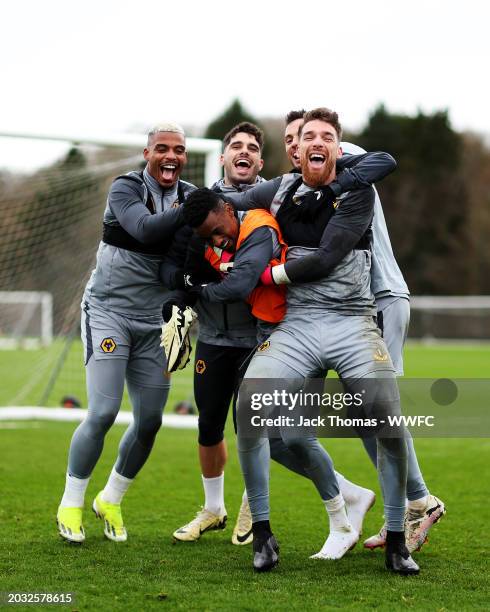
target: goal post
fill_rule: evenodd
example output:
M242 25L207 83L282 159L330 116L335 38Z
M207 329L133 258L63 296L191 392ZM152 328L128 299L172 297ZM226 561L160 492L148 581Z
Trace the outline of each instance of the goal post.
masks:
M0 348L36 348L40 342L42 346L47 347L53 342L53 301L52 294L46 291L0 291Z

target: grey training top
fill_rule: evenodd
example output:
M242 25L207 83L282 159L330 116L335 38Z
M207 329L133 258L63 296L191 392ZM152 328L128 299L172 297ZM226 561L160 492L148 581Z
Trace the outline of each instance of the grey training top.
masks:
M160 283L159 270L162 260L162 256L143 254L117 247L101 242L98 249L96 267L93 271L85 289L83 299L85 303L133 318L160 321L162 304L169 291ZM111 225L119 225L138 241L146 244L169 243L176 230L183 225L182 215L179 204L177 184L169 189L164 189L150 176L145 167L144 176L145 185L121 178L116 179L110 188L104 213L104 223ZM156 208L156 214L151 214L145 205L149 189ZM193 184L180 181L185 195L197 188Z
M346 315L376 315L374 299L370 286L371 253L366 235L371 225L374 207L374 191L371 187L345 193L337 199L335 212L325 225L317 248L295 245L289 247L285 271L293 284L288 285L287 302L288 310L303 309L306 302L311 309L339 312ZM294 234L294 229L289 228L290 236Z

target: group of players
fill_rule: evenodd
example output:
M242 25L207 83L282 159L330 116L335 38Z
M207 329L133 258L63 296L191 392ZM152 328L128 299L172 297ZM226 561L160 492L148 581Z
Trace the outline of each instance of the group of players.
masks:
M397 166L387 153L370 153L342 140L338 114L322 108L311 111L293 111L287 114L284 141L292 171L268 182L261 178L263 135L258 127L245 121L225 135L221 160L225 176L209 189L198 189L179 178L187 161L184 130L171 122L151 129L144 153L146 169L119 177L111 185L103 220L103 234L95 267L82 299L82 325L89 405L87 416L74 433L70 447L65 489L57 514L59 534L70 542L84 541L82 514L86 488L102 449L105 436L120 408L125 380L133 408L134 419L121 440L117 459L106 485L93 501L93 511L104 520L105 537L117 542L128 539L121 513L121 499L148 457L160 425L170 383L165 354L160 347L161 313L178 334L191 305L198 314L199 328L194 370L194 395L199 414L199 452L205 501L195 518L172 534L179 541L196 541L206 531L225 528L227 516L224 501L224 469L228 455L223 429L240 380L282 379L292 391L300 389L306 379L325 376L329 369L337 371L347 388L368 380L376 390L371 408L375 412L380 404L395 412L400 408L395 375L403 375L402 353L409 322L409 292L393 254L379 197L372 184L382 179ZM250 406L246 392L237 394L238 452L246 486L232 537L234 545L253 543L254 570L269 571L279 562L279 548L269 522L269 458L313 482L325 506L330 524L328 539L314 558L339 559L359 541L365 515L374 502L374 493L347 480L333 469L332 459L314 435L305 436L283 427L279 437L269 439L240 429L240 418ZM378 533L363 543L368 548L385 547L387 568L403 575L420 571L410 554L422 546L432 525L444 515L444 504L428 491L419 467L411 437L386 438L377 435L361 437L367 452L378 472L384 499L385 522Z

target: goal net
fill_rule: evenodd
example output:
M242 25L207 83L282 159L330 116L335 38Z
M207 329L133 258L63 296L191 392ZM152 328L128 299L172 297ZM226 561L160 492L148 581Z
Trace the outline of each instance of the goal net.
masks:
M66 395L77 398L82 406L86 407L85 382L80 334L80 303L83 290L95 262L95 254L101 236L102 216L109 187L115 177L126 172L144 167L142 151L146 143L146 136L137 134L94 138L71 135L55 138L67 142L67 151L63 158L49 166L29 173L14 173L0 169L0 209L2 217L2 235L0 241L0 363L2 371L0 405L36 406L40 405L59 406ZM209 185L220 177L219 155L222 147L220 141L187 138L189 161L182 178L200 186ZM0 138L23 137L28 136L2 133Z

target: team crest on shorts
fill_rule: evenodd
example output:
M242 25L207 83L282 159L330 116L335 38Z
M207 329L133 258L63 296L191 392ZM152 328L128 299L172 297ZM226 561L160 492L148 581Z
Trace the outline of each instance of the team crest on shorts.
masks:
M112 353L117 347L116 343L113 338L108 337L110 338L104 338L101 343L100 346L103 352L106 353Z
M377 348L373 355L375 361L381 362L385 362L388 361L388 353L379 348Z
M205 364L204 360L200 359L196 362L195 368L197 373L199 374L203 374L206 368L206 364Z
M266 350L270 347L270 342L271 341L267 340L260 345L257 350L258 352L262 352Z

